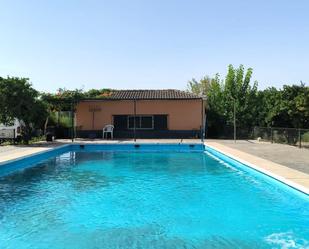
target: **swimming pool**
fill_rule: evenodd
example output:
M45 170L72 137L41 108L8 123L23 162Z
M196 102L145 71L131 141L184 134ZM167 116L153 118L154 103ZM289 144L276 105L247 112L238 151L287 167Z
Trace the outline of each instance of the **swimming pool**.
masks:
M119 146L87 145L83 146L68 146L19 161L0 166L0 226L0 248L62 249L99 248L309 248L309 203L308 196L263 175L251 171L225 160L197 145L141 145L137 146L131 145Z

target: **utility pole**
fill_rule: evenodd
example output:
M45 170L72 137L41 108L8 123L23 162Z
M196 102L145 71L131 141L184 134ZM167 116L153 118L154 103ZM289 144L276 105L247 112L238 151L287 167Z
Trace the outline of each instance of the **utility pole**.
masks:
M201 132L201 142L204 143L205 134L206 126L205 128L206 124L206 120L205 109L205 104L207 100L207 96L203 95L202 94L202 99L201 110L202 108L201 113L202 111L201 115L202 117Z
M134 99L134 142L136 142L136 99Z
M71 102L71 129L72 127L71 138L72 142L74 142L74 105L72 100Z
M234 113L233 117L234 131L234 143L236 143L236 102L235 98L232 97L234 104Z

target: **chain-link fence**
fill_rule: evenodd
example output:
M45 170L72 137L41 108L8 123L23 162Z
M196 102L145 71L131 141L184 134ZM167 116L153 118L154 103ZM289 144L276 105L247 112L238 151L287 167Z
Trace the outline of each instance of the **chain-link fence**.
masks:
M269 141L273 143L282 143L296 146L309 148L309 129L286 128L277 127L254 127L253 136L254 139L258 139L264 141Z
M215 127L208 127L206 130L206 137L212 139L233 139L234 137L234 127L231 125L224 125L226 126L219 127L213 126ZM236 130L236 135L237 139L253 139L253 127L237 127Z
M236 132L236 139L253 139L262 141L266 141L274 143L282 143L305 148L309 148L309 129L286 128L276 127L251 127L247 128L241 127L237 127ZM94 131L83 131L80 126L74 128L74 135L72 135L72 128L55 127L54 131L56 138L72 138L72 136L79 138L102 138L102 130ZM215 133L211 130L206 131L207 135L206 136L207 138L224 139L234 139L234 131L233 126L226 126ZM191 137L200 138L200 131L192 131ZM163 134L160 138L170 138L171 134ZM117 136L117 130L115 133L115 138L126 138L119 134ZM183 138L178 134L174 134L175 138ZM127 138L133 138L133 134L132 136ZM141 138L138 135L137 138Z

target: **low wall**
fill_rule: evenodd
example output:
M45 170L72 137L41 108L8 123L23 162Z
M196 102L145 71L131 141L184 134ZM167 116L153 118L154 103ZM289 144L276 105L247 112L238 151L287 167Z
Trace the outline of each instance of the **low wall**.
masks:
M198 130L163 130L159 131L147 130L137 130L136 133L136 138L200 138L200 131ZM76 137L81 138L102 138L102 130L80 130L76 132ZM133 131L114 131L114 138L134 138L134 134Z

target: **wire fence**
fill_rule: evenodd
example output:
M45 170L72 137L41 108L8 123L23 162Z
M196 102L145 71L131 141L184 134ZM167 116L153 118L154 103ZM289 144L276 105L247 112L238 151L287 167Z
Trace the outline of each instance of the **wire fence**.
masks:
M234 137L234 127L231 125L226 125L219 127L215 126L209 127L206 129L206 137L212 139L233 139ZM238 126L236 130L236 135L237 139L253 139L253 127L240 127Z
M286 128L276 127L254 127L253 132L253 139L257 139L263 141L268 141L272 143L278 143L287 144L300 147L309 148L309 129Z

